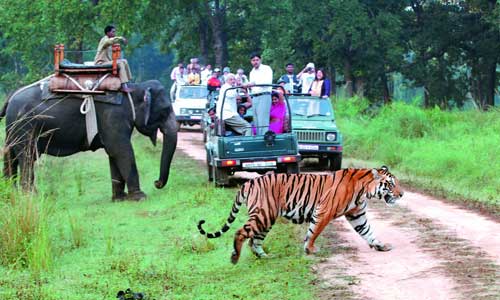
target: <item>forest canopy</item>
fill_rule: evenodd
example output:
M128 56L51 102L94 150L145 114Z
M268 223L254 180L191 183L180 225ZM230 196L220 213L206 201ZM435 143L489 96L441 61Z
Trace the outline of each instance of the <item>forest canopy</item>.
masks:
M177 61L187 62L191 57L199 57L202 64L210 63L214 66L250 69L248 54L255 50L262 51L264 63L271 65L276 78L282 74L286 63L293 62L299 70L310 61L326 69L329 76L351 96L355 94L362 95L374 101L390 102L393 97L393 74L403 76L405 86L424 88L424 106L461 106L467 98L474 100L478 107L484 109L493 106L499 85L500 35L500 0L437 1L427 0L320 0L312 2L292 0L274 1L225 0L221 1L195 0L191 1L135 0L126 1L110 0L74 0L56 1L0 0L0 88L7 92L48 75L52 70L53 45L63 43L70 50L91 51L95 49L106 25L115 24L119 35L125 35L131 41L124 51L138 80L154 78L163 80L168 84L170 70Z

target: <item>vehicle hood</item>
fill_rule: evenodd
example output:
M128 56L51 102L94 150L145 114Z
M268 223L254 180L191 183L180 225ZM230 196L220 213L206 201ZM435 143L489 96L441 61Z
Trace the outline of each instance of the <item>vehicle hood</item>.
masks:
M179 98L177 99L176 99L174 103L173 102L174 107L193 108L200 108L205 109L206 107L207 99L205 98L191 98L187 99Z
M292 121L292 126L294 130L306 129L323 130L337 130L337 128L336 124L333 120L329 119L330 120L325 120L325 118L317 119L295 119L295 117Z

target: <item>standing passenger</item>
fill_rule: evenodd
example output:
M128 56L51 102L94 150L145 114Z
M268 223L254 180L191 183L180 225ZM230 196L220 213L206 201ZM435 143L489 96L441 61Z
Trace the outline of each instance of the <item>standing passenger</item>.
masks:
M264 135L269 126L269 113L271 105L271 96L270 94L272 87L252 87L252 92L255 96L253 97L254 119L258 135ZM249 75L249 86L263 84L272 84L273 74L272 68L261 63L261 55L258 53L252 53L250 57L253 68Z

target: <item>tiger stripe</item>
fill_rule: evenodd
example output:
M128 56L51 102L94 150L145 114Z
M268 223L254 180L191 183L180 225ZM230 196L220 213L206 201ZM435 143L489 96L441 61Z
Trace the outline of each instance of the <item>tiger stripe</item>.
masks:
M390 173L386 166L379 169L343 169L330 174L268 174L245 182L237 193L227 221L219 231L212 233L207 233L203 228L204 220L200 220L198 224L199 232L209 238L218 238L228 231L242 205L246 204L248 211L248 220L236 233L234 241L234 250L230 261L236 264L240 256L242 244L246 239L250 239L250 245L253 252L259 257L266 256L261 244L279 216L291 220L294 224L310 223L304 241L304 249L306 253L313 253L317 251L314 242L331 220L339 217L344 216L360 236L367 241L370 246L383 251L390 250L390 246L382 243L376 239L372 229L366 217L367 199L373 198L384 199L388 204L392 204L404 194L396 177Z

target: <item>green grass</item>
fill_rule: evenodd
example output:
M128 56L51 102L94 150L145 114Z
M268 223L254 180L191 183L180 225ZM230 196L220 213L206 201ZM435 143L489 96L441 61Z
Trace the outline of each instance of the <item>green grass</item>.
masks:
M3 181L0 192L2 209L10 208L13 213L0 216L0 232L4 232L10 221L37 215L28 231L18 234L26 239L21 242L12 242L20 248L11 251L11 259L0 263L0 299L115 299L116 293L127 288L146 293L150 299L312 299L318 291L311 283L314 279L309 268L317 259L303 255L301 238L306 229L297 225L280 223L274 226L264 245L271 258L258 260L245 244L240 262L235 266L230 263L234 231L246 221L246 211L242 211L229 232L221 238L209 240L199 234L196 226L199 219L206 219L206 230L218 230L228 216L236 189L217 189L207 183L205 169L196 162L176 153L168 185L162 190L155 189L153 183L158 176L160 148L153 148L143 136L136 136L134 141L143 190L148 194L148 200L141 202L111 202L111 186L107 158L103 151L81 154L65 158L52 158L45 155L37 166L38 196L19 195ZM21 204L28 207L22 212L16 209ZM2 237L0 249L6 246Z
M371 109L365 100L357 98L338 100L335 104L338 124L344 136L344 156L359 159L371 161L389 166L400 177L412 185L452 199L467 199L480 206L486 206L498 213L500 204L500 162L497 158L500 152L500 110L492 110L488 112L468 111L459 111L445 112L437 108L425 110L414 105L397 102L379 109Z

